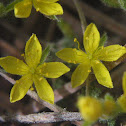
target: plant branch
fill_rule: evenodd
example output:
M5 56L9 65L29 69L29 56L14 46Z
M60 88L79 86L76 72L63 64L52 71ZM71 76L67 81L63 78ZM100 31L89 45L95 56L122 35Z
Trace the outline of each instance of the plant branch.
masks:
M78 12L81 23L82 31L84 35L85 28L86 30L87 23L85 18L84 13L81 8L79 4L79 0L73 0L74 3Z
M4 122L13 121L23 123L29 123L27 124L32 123L51 123L55 122L68 121L75 121L79 120L78 121L82 120L82 118L79 112L61 112L63 113L57 112L48 112L44 113L31 114L27 115L17 115L5 116L1 116L0 118L0 122Z
M89 96L89 86L90 82L89 84L89 79L90 73L88 77L86 80L86 94L84 95Z

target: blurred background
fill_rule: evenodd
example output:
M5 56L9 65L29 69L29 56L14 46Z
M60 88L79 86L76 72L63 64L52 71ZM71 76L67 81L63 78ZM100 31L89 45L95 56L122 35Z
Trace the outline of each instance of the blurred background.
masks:
M81 49L83 50L83 35L80 20L75 6L72 0L60 0L59 2L62 6L64 10L64 14L61 16L57 16L59 19L59 23L55 20L51 20L47 17L38 12L33 8L30 17L23 19L15 18L13 11L9 12L6 16L0 18L0 57L9 56L14 56L20 59L24 59L21 55L24 51L25 44L32 34L35 33L42 45L43 51L49 44L50 48L50 54L46 60L47 62L52 61L62 61L55 56L56 52L66 47L77 47L77 44L73 41L76 36L81 45ZM126 11L122 10L123 9L109 7L104 4L99 0L80 0L80 6L85 16L88 25L92 22L95 23L101 35L105 32L107 33L108 39L105 45L118 44L125 45L126 41ZM40 105L35 101L28 96L26 96L21 100L15 103L10 103L9 98L9 94L12 87L12 84L0 76L0 115L22 114L27 114L50 111L50 110ZM65 108L69 111L78 111L76 105L77 97L82 93L84 93L84 89L79 87L80 88L73 89L71 88L70 81L72 72L74 71L77 65L69 64L64 62L67 66L71 68L70 72L57 79L48 79L48 81L51 85L55 92L55 100L60 107ZM126 63L124 59L123 61L119 62L119 65L115 65L110 71L114 85L114 89L108 89L100 85L95 81L93 81L91 89L95 90L95 95L102 97L105 93L110 92L116 98L122 94L122 76L124 71L126 71ZM48 124L24 124L8 122L9 123L0 123L0 126L75 126L69 122L64 122ZM116 122L117 126L121 125L125 125L125 119L118 118ZM6 5L12 1L10 0L0 0L0 1ZM19 76L15 76L8 74L8 75L16 80L20 78ZM108 124L100 124L99 122L94 126L104 126Z

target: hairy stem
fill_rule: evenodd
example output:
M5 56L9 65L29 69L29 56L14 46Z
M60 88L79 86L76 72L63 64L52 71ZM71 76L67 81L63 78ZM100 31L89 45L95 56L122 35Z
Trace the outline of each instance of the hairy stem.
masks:
M82 118L79 112L47 112L45 113L30 114L28 115L17 115L5 116L1 116L0 118L0 122L17 121L15 122L25 123L29 123L27 124L32 123L50 123L54 122L69 121L74 121L78 120L78 121L82 120Z
M87 23L85 18L84 13L81 8L79 2L79 0L73 0L74 3L78 12L81 23L82 31L84 35L85 28L86 30Z
M84 95L89 96L89 83L90 85L89 79L90 73L86 81L86 94Z

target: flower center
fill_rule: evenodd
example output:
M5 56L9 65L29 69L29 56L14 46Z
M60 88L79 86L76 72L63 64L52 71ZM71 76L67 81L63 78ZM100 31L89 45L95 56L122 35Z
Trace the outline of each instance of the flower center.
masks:
M93 59L92 54L88 54L88 57L91 61L92 57Z
M30 73L34 74L35 73L35 69L33 68L31 68L29 69Z

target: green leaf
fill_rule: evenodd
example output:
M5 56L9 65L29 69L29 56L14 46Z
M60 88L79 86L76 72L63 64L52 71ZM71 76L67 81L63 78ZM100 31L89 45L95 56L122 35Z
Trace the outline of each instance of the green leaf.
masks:
M100 39L99 47L104 46L104 45L108 38L107 33L105 32Z
M2 2L1 4L0 2L0 17L4 16L5 15L6 15L5 7Z
M51 15L53 16L45 16L51 20L56 20L58 22L62 21L55 15Z
M126 0L101 0L102 2L111 7L120 8L126 10Z
M61 18L59 23L58 21L58 25L60 29L66 38L68 38L73 39L74 37L74 33L72 27L66 22L62 19Z
M101 0L102 2L111 7L120 8L120 5L119 0Z
M114 98L108 93L107 93L104 98L106 100L110 100L114 101Z
M11 3L7 5L6 9L6 13L7 13L13 10L16 3L17 4L19 2L23 1L21 0L16 0Z
M96 84L97 83L93 82L90 84L89 90L90 94L90 96L97 98L101 95L102 92L100 88L96 87L95 83Z
M121 8L125 10L126 10L126 0L118 0L119 3Z
M41 65L46 59L50 52L50 46L47 46L43 52L42 51L42 56L40 62Z
M113 120L108 120L107 122L108 126L115 126L116 122L116 119L111 119Z

